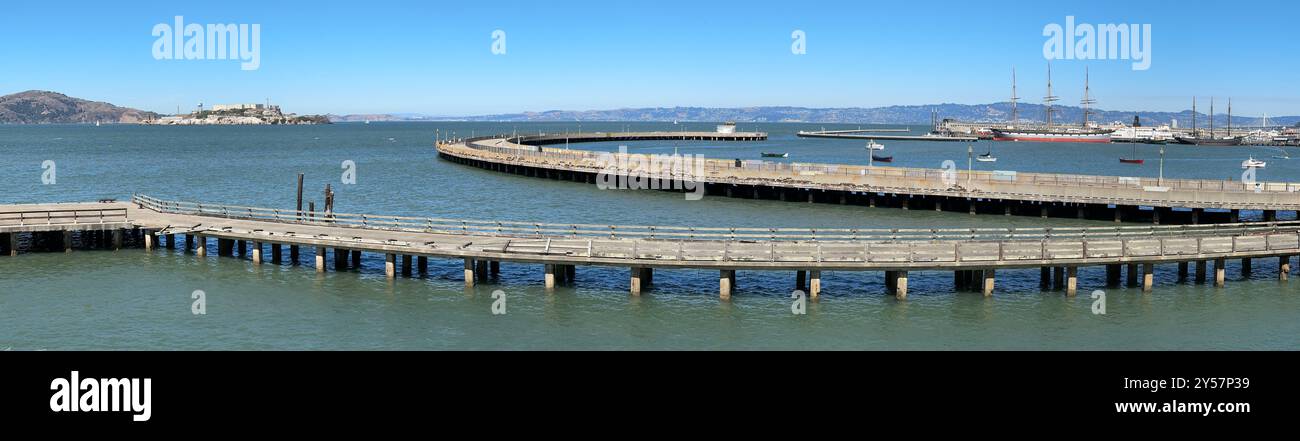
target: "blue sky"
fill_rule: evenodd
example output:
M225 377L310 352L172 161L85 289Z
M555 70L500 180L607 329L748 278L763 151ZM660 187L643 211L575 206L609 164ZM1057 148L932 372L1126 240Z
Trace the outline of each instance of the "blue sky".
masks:
M1135 72L1127 60L1060 60L1053 62L1054 82L1064 104L1076 105L1082 92L1084 67L1091 68L1092 88L1101 109L1177 111L1188 107L1191 95L1233 97L1235 114L1300 115L1296 30L1275 19L1300 14L1296 2L1204 3L1161 1L1024 2L934 1L883 2L565 1L316 1L304 2L21 2L5 5L0 24L0 94L39 89L168 113L206 103L274 101L297 113L368 113L411 112L448 115L665 106L755 106L862 107L949 102L972 104L1006 100L1012 67L1017 68L1021 97L1038 103L1045 85L1044 26L1074 15L1079 23L1152 24L1151 69ZM178 14L188 23L261 24L261 67L248 72L231 60L154 60L154 24L171 23ZM793 30L807 33L807 54L791 54ZM492 31L506 31L506 55L492 55Z

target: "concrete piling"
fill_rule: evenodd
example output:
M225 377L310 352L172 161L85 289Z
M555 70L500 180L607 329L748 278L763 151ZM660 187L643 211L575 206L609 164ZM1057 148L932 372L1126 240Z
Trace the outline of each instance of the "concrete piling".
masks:
M315 249L315 267L317 273L324 273L326 270L325 262L327 249L321 246L317 246Z
M270 245L271 253L271 257L272 263L278 265L282 263L282 245L278 243L273 243Z
M390 253L385 253L385 274L388 279L394 279L396 275L396 270L395 266L396 262L396 254Z
M1226 259L1222 258L1215 259L1215 286L1221 288L1226 285Z
M254 264L262 264L262 254L263 248L261 242L252 242L252 260Z
M735 280L735 270L720 270L719 287L720 298L723 300L729 300L731 297L733 292Z
M471 287L475 286L475 281L474 260L470 258L464 258L464 270L463 274L465 286L467 287Z
M1067 279L1065 288L1067 296L1074 296L1077 294L1078 282L1078 268L1074 266L1071 266L1066 268L1066 275Z
M1289 275L1291 268L1290 260L1290 256L1280 256L1279 259L1279 280L1283 281L1287 281L1289 279Z
M207 238L204 236L198 235L193 236L195 243L195 252L196 256L201 257L206 257L207 251Z
M1151 292L1153 288L1154 278L1154 265L1151 263L1145 263L1143 266L1143 273L1142 290L1147 293Z
M821 289L821 271L815 270L809 271L809 282L808 293L809 297L815 299L819 297Z
M983 275L982 292L985 297L992 297L995 287L995 270L991 269L983 270Z

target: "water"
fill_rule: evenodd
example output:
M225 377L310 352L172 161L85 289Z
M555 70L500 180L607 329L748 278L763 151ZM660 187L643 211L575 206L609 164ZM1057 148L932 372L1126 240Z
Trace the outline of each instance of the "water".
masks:
M823 297L802 316L790 314L793 273L742 272L733 302L718 302L716 271L657 271L654 287L639 298L628 296L626 269L579 268L576 286L544 291L540 266L503 263L501 278L465 290L459 261L431 260L428 276L386 281L379 258L367 255L360 272L316 274L309 266L254 266L247 260L131 250L0 256L0 349L722 349L1297 349L1299 298L1296 285L1276 282L1276 262L1258 261L1252 280L1237 280L1236 262L1230 263L1228 288L1177 284L1174 266L1159 266L1153 294L1123 288L1107 290L1107 315L1093 315L1090 292L1105 285L1101 267L1081 270L1079 298L1038 291L1038 270L1000 272L995 298L953 292L950 272L913 273L906 303L885 295L881 273L824 272ZM162 198L291 208L297 172L306 173L307 199L320 202L325 183L334 183L339 211L485 219L669 225L845 227L1112 225L1106 222L990 216L718 198L687 202L680 194L597 190L594 186L506 175L437 160L431 145L436 130L469 134L578 130L575 123L378 123L281 127L0 126L0 203L128 199L133 192ZM1120 165L1116 158L1132 154L1129 145L1094 146L980 142L974 145L977 154L993 145L999 170L1089 173L1155 177L1158 173L1158 146L1141 146L1147 166ZM741 124L740 130L767 130L772 139L757 143L628 143L631 151L701 153L711 157L757 159L761 151L790 151L787 161L865 163L864 141L796 139L796 130L854 128L847 125ZM1167 146L1166 177L1238 178L1241 160L1251 154L1270 162L1259 179L1296 181L1300 162L1271 159L1277 150L1266 148L1221 149ZM965 166L965 143L885 142L897 166L938 168L948 158ZM711 123L587 123L582 131L712 129ZM344 159L357 163L357 185L338 185ZM492 315L493 290L507 293L507 315ZM44 160L55 160L57 184L41 185ZM207 315L191 314L194 290L206 293ZM574 144L571 148L616 149L619 144Z

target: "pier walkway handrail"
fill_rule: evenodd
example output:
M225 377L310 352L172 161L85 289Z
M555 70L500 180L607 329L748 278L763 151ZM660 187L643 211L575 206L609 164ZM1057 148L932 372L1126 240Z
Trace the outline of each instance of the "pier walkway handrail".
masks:
M62 225L106 224L127 222L128 218L127 208L117 207L89 208L72 208L62 209L54 205L34 205L30 209L9 207L0 209L0 228L7 227L16 227Z
M312 225L461 235L542 238L647 239L705 241L859 241L886 242L919 241L937 242L944 241L978 242L983 241L1111 239L1204 236L1221 237L1300 233L1300 221L1259 222L1230 224L1118 226L1112 227L988 228L780 228L568 224L513 221L502 221L364 214L312 212L280 209L162 200L144 195L134 195L131 202L143 208L163 213L194 215Z
M1236 180L1219 180L1131 177L999 171L971 171L956 169L950 172L939 169L896 167L874 167L844 164L796 163L751 160L742 162L745 171L759 171L797 176L820 175L834 175L891 178L915 178L943 182L945 176L957 186L973 181L984 183L1014 182L1020 184L1107 187L1137 189L1157 189L1248 193L1267 192L1300 193L1300 183L1274 182L1247 183ZM478 137L465 140L464 145L474 149L501 154L573 161L595 161L603 155L620 155L610 152L548 148L526 145L537 135L513 137ZM735 160L706 159L704 168L712 175L722 170L735 169Z

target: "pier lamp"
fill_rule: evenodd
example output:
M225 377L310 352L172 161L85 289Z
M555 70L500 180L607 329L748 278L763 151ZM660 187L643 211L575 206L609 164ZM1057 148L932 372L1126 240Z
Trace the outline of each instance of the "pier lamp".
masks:
M968 187L970 187L973 176L973 145L968 144Z
M1160 156L1160 160L1158 182L1158 186L1163 187L1163 171L1165 155L1165 146L1162 145L1159 150Z

